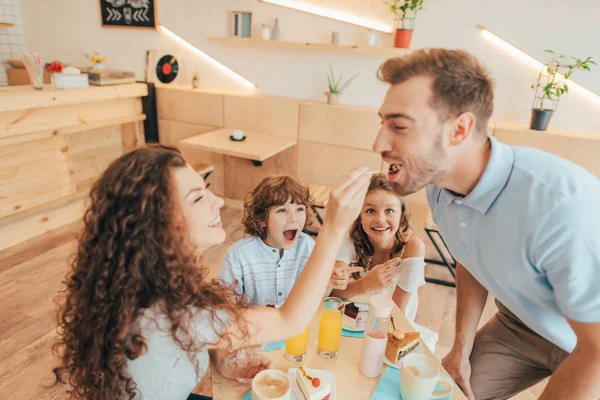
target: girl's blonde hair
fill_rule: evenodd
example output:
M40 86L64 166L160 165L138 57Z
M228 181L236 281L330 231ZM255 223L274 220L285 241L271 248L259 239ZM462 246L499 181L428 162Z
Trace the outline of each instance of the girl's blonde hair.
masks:
M375 191L380 190L390 193L397 197L400 201L401 211L399 227L395 234L395 244L390 254L390 258L401 253L413 232L409 224L410 215L405 203L399 195L394 191L393 187L386 174L381 173L373 176L368 189L367 195ZM350 237L353 243L357 259L356 265L366 268L370 268L371 261L374 254L374 249L367 234L362 227L361 217L359 216L352 226L350 233Z

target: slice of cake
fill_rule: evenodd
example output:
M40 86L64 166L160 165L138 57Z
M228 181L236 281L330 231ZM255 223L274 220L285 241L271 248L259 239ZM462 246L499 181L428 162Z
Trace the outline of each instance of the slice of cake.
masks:
M398 363L402 358L416 349L420 341L420 332L408 332L404 333L402 330L398 329L393 332L388 332L388 339L385 354L388 359L389 360L394 363Z
M306 400L329 400L331 393L331 386L329 382L320 380L322 379L316 377L312 370L303 366L296 370L296 379L303 395Z

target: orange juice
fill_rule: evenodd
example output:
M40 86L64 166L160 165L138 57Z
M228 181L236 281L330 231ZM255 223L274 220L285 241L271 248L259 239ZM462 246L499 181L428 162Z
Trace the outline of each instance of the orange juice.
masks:
M339 344L341 339L342 326L343 322L343 309L344 303L342 300L335 298L328 298L323 301L319 327L318 346L318 354L325 358L336 358L338 353Z
M308 345L309 331L308 325L303 332L296 336L285 341L285 353L286 357L289 361L296 362L300 362L304 360Z

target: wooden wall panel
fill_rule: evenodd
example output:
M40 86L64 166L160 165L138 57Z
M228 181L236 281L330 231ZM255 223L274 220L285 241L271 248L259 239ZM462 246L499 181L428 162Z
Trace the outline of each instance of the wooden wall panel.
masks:
M18 135L57 130L61 128L82 126L106 120L138 115L142 113L141 99L137 98L120 99L70 105L5 112L0 112L0 138Z
M0 217L5 217L26 210L71 194L75 192L75 187L69 175L69 166L67 154L68 147L64 136L32 142L0 147L0 194Z
M224 128L245 130L258 133L264 133L297 139L298 133L298 128L300 100L282 97L264 96L237 96L227 95L224 99L224 111L225 115L224 124Z
M67 224L74 222L82 218L85 210L85 200L82 198L77 198L72 201L66 202L57 207L47 209L39 213L35 213L15 220L0 221L0 251L25 241L29 239L43 234Z
M218 129L218 127L186 123L161 119L158 120L159 131L159 143L177 146L182 152L187 161L193 166L200 164L207 164L214 165L215 169L211 174L208 179L211 184L211 189L216 195L224 196L224 159L223 155L205 151L193 149L187 147L179 146L179 141L186 138L208 132Z
M156 92L158 118L219 127L223 127L223 95L219 94L188 90L182 90L164 87L157 87L157 94Z
M315 142L348 147L370 151L377 136L380 126L380 119L375 108L347 106L343 105L338 106L307 102L300 105L299 140L307 140Z
M380 169L382 165L381 156L374 152L370 151L353 149L305 141L299 141L299 147L297 175L299 179L307 183L313 183L334 186L340 183L343 179L343 175L357 167L368 166L371 170Z
M122 139L122 148L123 152L127 152L131 150L144 145L145 144L144 127L142 121L135 121L137 122L132 122L121 125Z
M70 167L72 176L75 183L77 191L88 190L113 160L117 158L123 153L122 134L121 126L115 126L113 127L105 128L69 135L67 139L69 150Z
M291 148L263 162L262 167L255 167L250 160L229 156L225 156L225 197L229 199L238 200L243 200L247 193L251 191L263 178L275 175L286 174L296 176L297 145Z
M527 129L527 127L496 123L495 138L504 143L521 146L534 147L553 154L571 161L587 169L600 178L600 135L591 133L583 133L560 131L550 131L544 132Z

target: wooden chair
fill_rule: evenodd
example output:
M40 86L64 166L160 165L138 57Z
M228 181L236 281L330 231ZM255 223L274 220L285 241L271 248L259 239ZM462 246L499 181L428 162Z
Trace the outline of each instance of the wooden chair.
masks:
M317 184L308 184L310 194L313 199L310 206L314 213L316 221L313 220L313 224L304 231L311 236L317 236L321 226L323 223L323 218L319 211L320 210L325 210L329 200L331 189L329 186Z
M202 176L205 181L214 170L214 166L212 165L203 164L199 163L191 163L192 166L198 174Z

